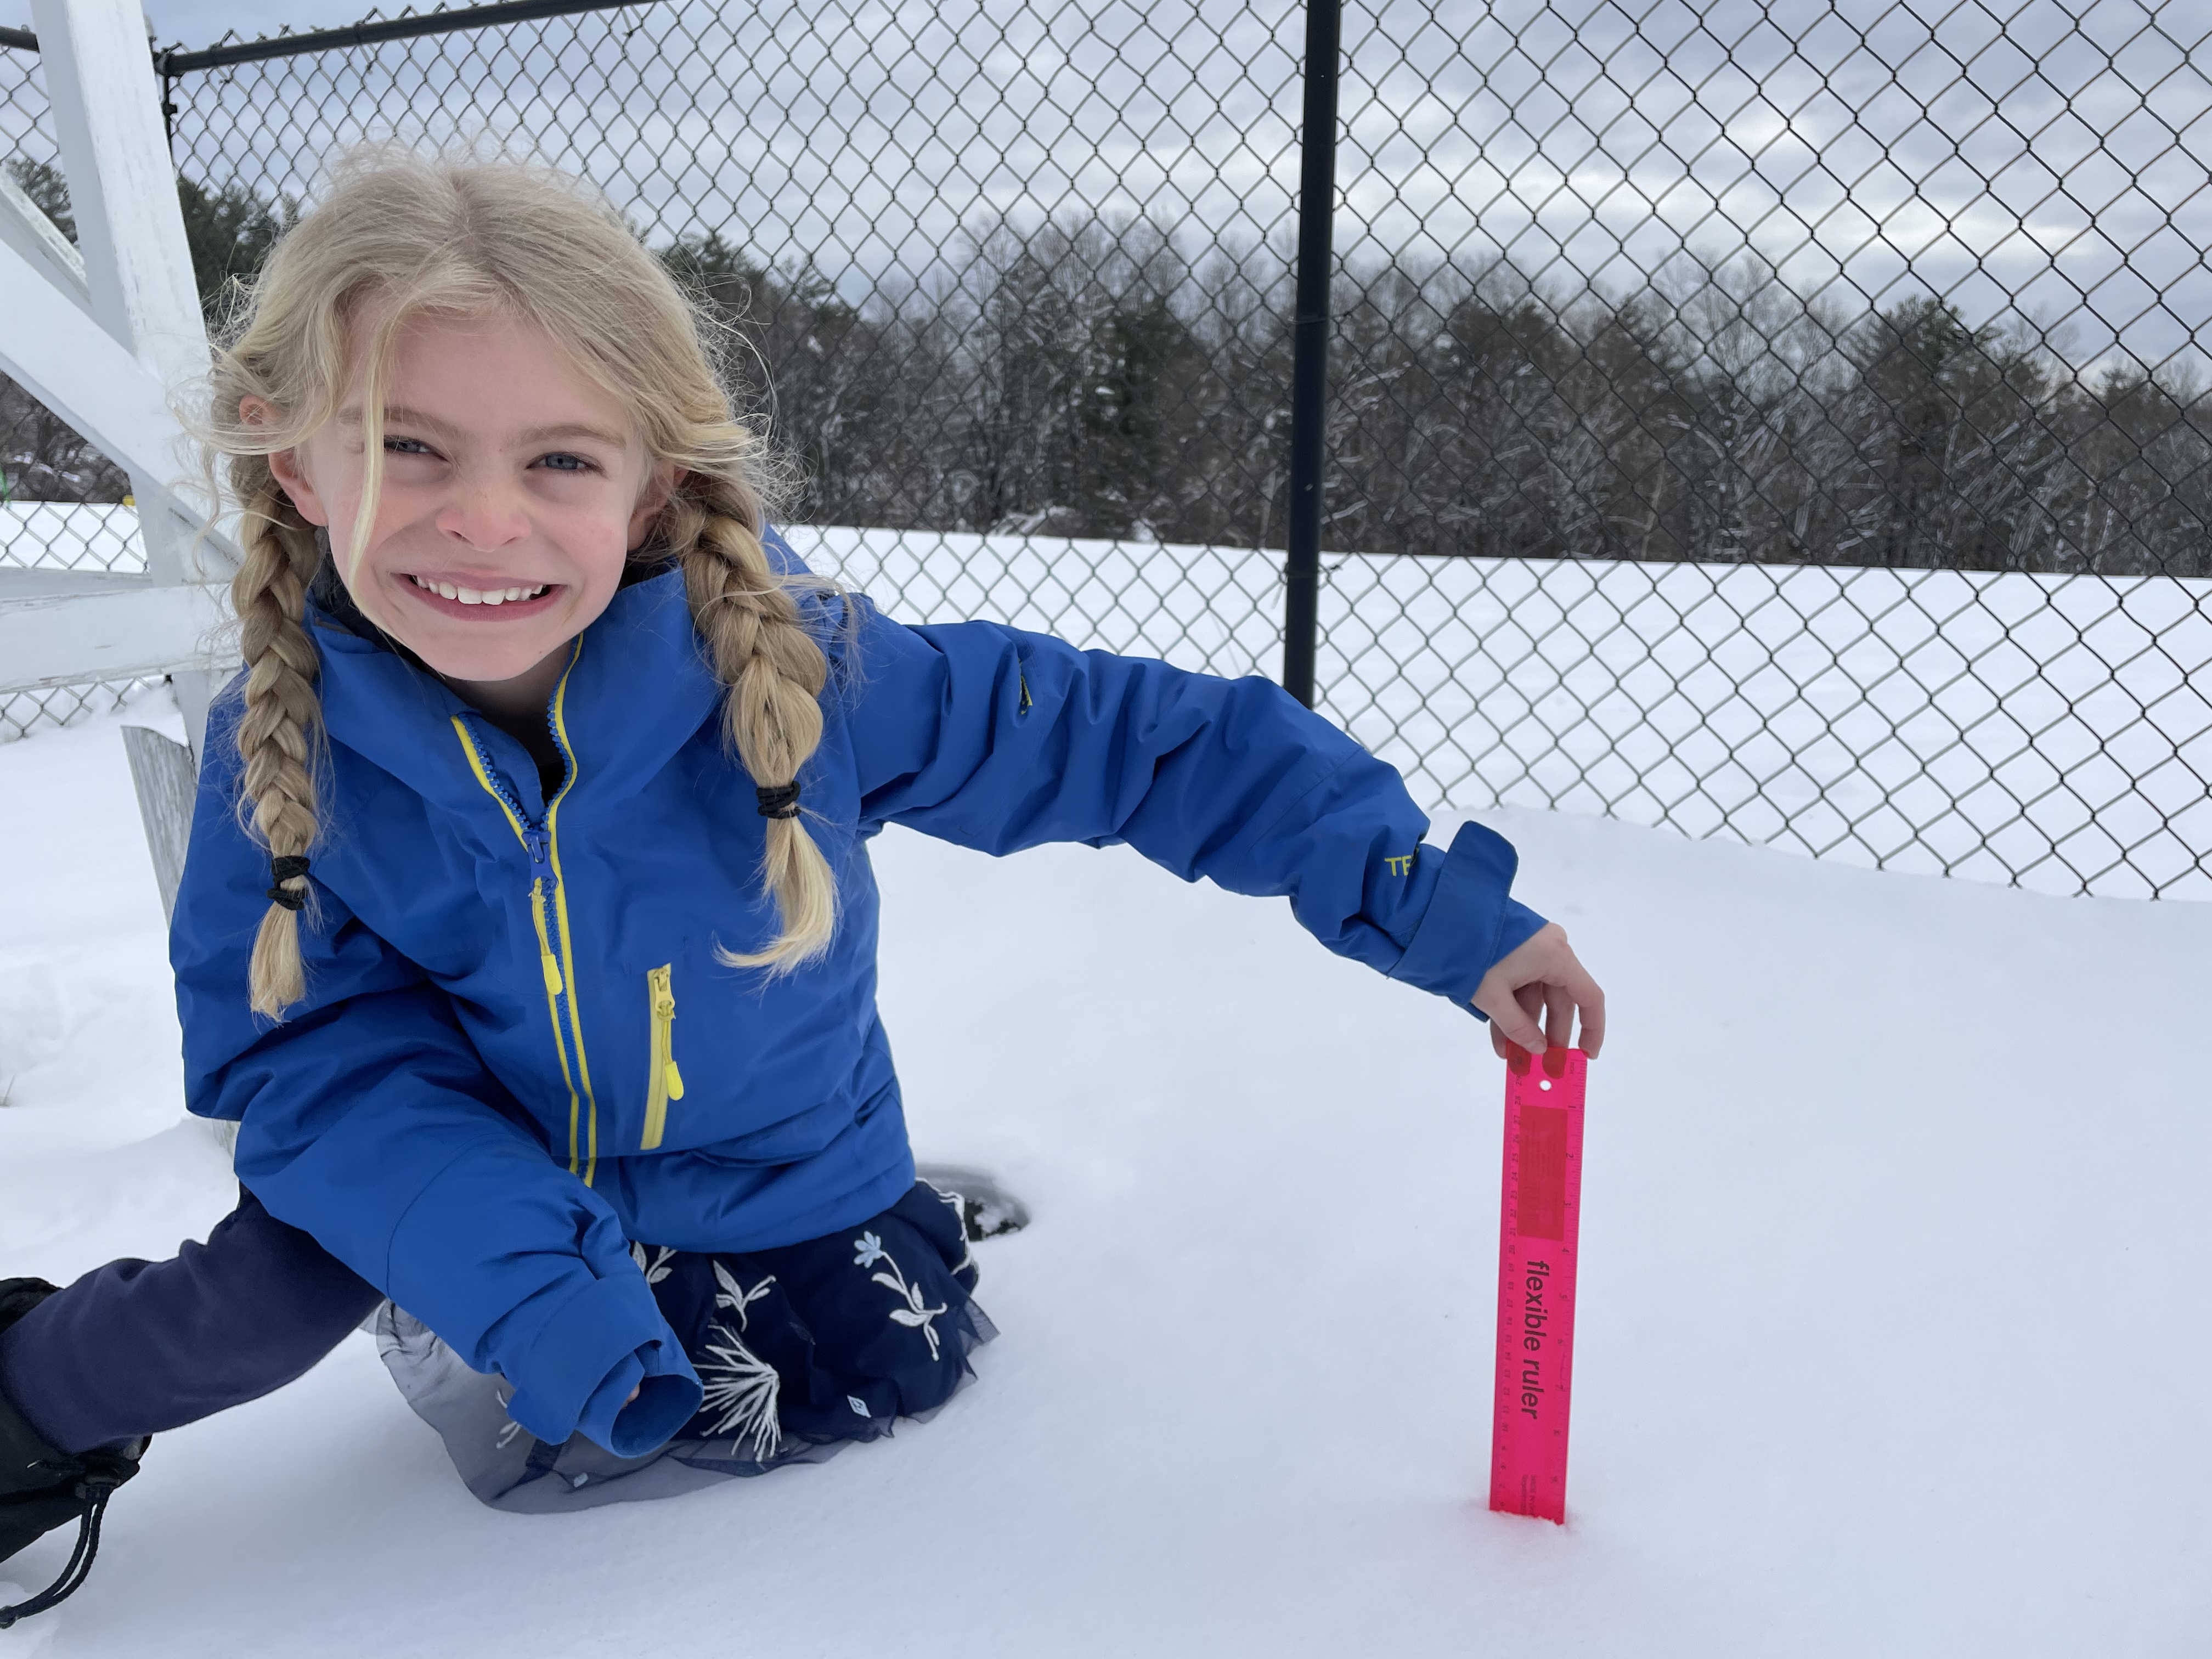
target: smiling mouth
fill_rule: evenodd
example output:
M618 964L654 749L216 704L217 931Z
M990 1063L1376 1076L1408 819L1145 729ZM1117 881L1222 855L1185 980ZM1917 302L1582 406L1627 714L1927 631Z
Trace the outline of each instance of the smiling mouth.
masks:
M508 602L521 603L541 598L550 592L553 584L539 584L485 589L476 589L445 581L430 580L411 574L407 579L419 589L464 605L496 606Z

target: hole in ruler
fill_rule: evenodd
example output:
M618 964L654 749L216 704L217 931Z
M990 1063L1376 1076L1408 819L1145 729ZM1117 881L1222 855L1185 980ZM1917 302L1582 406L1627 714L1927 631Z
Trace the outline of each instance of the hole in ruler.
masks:
M1540 1088L1543 1091L1549 1091L1553 1087L1552 1082L1547 1079L1540 1081Z

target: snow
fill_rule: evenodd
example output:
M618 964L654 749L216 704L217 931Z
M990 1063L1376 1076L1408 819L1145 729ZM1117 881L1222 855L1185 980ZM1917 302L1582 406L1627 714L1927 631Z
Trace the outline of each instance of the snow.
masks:
M1125 851L1049 848L1000 863L896 830L882 838L884 1003L924 1156L991 1165L1033 1205L1030 1230L984 1245L981 1299L1006 1334L977 1358L981 1379L933 1421L835 1460L672 1500L538 1518L479 1508L358 1335L289 1390L155 1441L140 1478L118 1498L92 1583L58 1613L0 1635L0 1657L544 1655L2175 1655L2203 1651L2212 1477L2205 1219L2208 906L2071 898L1852 868L1583 817L1488 812L1523 852L1522 896L1566 924L1613 997L1612 1046L1593 1067L1569 1526L1485 1512L1501 1075L1474 1021L1313 946L1279 905L1182 885ZM213 1137L179 1118L159 909L112 718L0 749L0 1272L66 1279L118 1253L166 1253L223 1213L232 1189ZM66 1556L51 1535L0 1571L41 1585ZM118 719L175 726L150 693Z
M2212 898L2212 580L1888 569L1408 557L1331 552L1324 557L1317 674L1323 711L1402 771L1425 807L1522 805L1585 812L1889 868L1959 874L2060 894ZM1106 649L1139 652L1217 673L1276 673L1280 663L1281 553L1272 550L794 526L787 532L802 556L913 623L988 616ZM36 563L133 562L129 509L21 503L0 512L0 557Z
M1324 556L1316 680L1324 712L1402 771L1423 805L1506 803L1589 812L1893 868L1966 875L2063 894L2212 897L2212 700L2202 688L2212 661L2212 581L1876 568L1405 557L1332 552ZM988 616L1106 649L1138 652L1219 673L1277 672L1280 649L1280 552L1229 548L797 526L788 533L799 554L915 623Z
M144 570L145 556L134 507L96 503L12 501L0 501L0 566L65 568L136 574Z

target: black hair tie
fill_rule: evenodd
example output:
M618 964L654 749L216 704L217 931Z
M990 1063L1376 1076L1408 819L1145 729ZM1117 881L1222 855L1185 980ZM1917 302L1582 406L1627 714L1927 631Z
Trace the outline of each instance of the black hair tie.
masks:
M757 787L757 812L764 818L795 818L798 815L801 785L795 781L783 786Z
M307 876L311 861L305 856L286 855L272 858L270 862L272 884L265 895L271 902L295 913L304 908L306 899L305 890L295 891L282 885L285 881Z

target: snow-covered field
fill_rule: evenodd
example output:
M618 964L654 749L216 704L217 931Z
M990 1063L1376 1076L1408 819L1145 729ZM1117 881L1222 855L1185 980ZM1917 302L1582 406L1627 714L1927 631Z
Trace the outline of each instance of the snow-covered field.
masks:
M294 1389L155 1443L141 1478L119 1496L92 1583L59 1613L0 1636L0 1658L584 1656L2198 1656L2212 1617L2211 1344L2209 906L2073 899L1850 868L1584 817L1489 813L1523 850L1522 896L1568 925L1613 998L1613 1045L1592 1073L1571 1522L1564 1530L1484 1511L1500 1078L1476 1023L1312 946L1280 907L1179 884L1124 851L1050 848L1000 864L895 830L883 839L885 1006L925 1156L994 1165L1035 1206L1030 1231L984 1246L983 1299L1006 1334L978 1357L981 1380L933 1422L836 1460L661 1503L524 1519L477 1507L358 1335ZM118 1252L165 1253L222 1213L231 1189L213 1139L179 1119L158 905L112 719L0 747L0 1272L66 1278ZM42 1584L65 1554L49 1539L0 1571Z
M1316 679L1322 710L1407 775L1418 799L1480 811L1499 802L1586 812L1909 871L1948 872L2052 892L2212 898L2212 581L1852 568L1401 557L1325 555ZM912 623L984 616L1225 674L1280 672L1280 554L1225 548L804 527L791 533L801 553Z
M1324 560L1318 681L1324 711L1401 770L1431 809L1486 810L1498 804L1556 808L1910 871L1946 872L2055 893L2212 897L2212 581L1894 570L1407 558L1331 553ZM799 526L789 532L804 556L911 623L987 617L1221 673L1280 672L1280 554L1231 548ZM19 505L0 508L0 559L131 564L137 557L123 509Z

